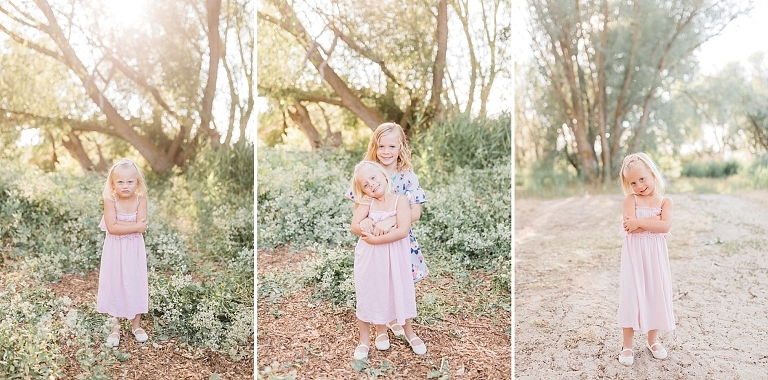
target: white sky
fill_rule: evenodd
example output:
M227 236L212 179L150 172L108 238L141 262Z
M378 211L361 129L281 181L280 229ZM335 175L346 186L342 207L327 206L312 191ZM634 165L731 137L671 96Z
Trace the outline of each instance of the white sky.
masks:
M721 35L712 38L701 46L700 50L696 53L699 58L702 73L711 74L724 67L727 63L735 61L745 63L750 55L758 51L768 51L768 14L768 0L754 0L754 8L749 15L739 17L733 21L726 27Z
M768 51L768 0L754 0L754 7L749 15L741 16L730 23L720 35L712 38L703 44L695 53L700 61L700 66L703 74L711 74L724 67L727 63L735 61L746 63L747 58L752 54L758 51ZM515 45L513 51L516 61L527 60L530 56L529 37L526 30L525 20L526 12L526 1L520 0L514 0L513 11L513 25Z

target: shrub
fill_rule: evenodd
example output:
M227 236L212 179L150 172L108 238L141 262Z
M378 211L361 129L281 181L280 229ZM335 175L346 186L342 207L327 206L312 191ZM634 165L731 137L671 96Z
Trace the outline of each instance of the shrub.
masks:
M175 334L183 341L209 348L214 351L229 353L235 361L249 355L250 348L246 345L250 340L253 333L253 303L236 298L225 280L211 283L195 283L190 275L173 275L168 278L151 272L150 277L150 312L155 318L155 328L161 335Z
M734 161L704 160L706 161L695 161L684 163L681 173L682 177L693 177L724 178L735 174L739 171L739 166L738 162Z
M470 170L458 169L447 186L435 188L430 192L429 201L422 214L420 221L414 224L414 232L427 257L431 255L439 255L456 265L474 268L489 267L497 259L508 259L511 255L511 176L507 166L502 165L491 169L479 170Z
M259 179L257 201L257 232L259 248L272 248L279 245L305 246L316 243L332 246L354 244L356 238L349 231L352 212L352 202L343 197L350 185L351 172L343 170L347 163L327 161L325 156L318 154L308 154L297 152L282 152L272 149L264 148L259 150Z
M355 306L355 289L353 268L354 266L354 258L353 253L349 249L335 248L330 249L316 244L313 249L319 256L315 259L308 261L303 274L303 283L314 287L313 296L319 299L328 299L335 305L341 305L352 308Z

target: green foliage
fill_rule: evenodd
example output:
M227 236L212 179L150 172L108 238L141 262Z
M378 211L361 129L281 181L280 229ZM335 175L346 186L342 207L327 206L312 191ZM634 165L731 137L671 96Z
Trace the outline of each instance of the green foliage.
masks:
M236 297L226 280L218 278L214 283L196 283L190 275L173 275L169 278L150 272L150 312L155 318L155 330L163 336L171 334L179 336L181 340L208 348L214 351L226 352L236 360L249 355L248 342L253 333L253 304L251 300Z
M355 290L353 270L354 266L354 259L353 252L348 249L336 248L330 249L316 244L313 248L318 255L317 259L309 260L303 273L303 283L307 285L313 285L314 289L313 296L321 299L328 299L335 305L341 305L352 308L355 306Z
M459 266L478 268L490 266L498 258L509 258L511 253L511 178L509 167L504 164L493 168L472 170L457 169L447 185L434 188L428 193L428 206L424 208L420 221L414 224L414 232L427 256L438 255Z
M53 326L54 316L59 306L50 291L38 288L31 288L19 283L12 282L2 284L4 289L0 293L0 378L48 379L63 376L60 369L64 363L64 358L59 349L57 343L58 338L57 329ZM26 326L22 330L19 326Z
M746 168L744 170L745 177L748 178L755 188L761 188L763 189L768 188L768 155L763 155L755 158L755 160Z
M257 201L257 231L259 248L270 248L280 245L306 246L314 242L331 246L342 245L351 246L357 240L349 231L353 204L343 196L350 186L351 170L345 170L347 163L345 158L335 158L331 155L315 154L296 152L284 152L269 148L263 148L258 151L259 161L258 173L259 179Z
M456 168L477 169L486 169L496 166L501 162L508 162L511 155L511 118L509 114L505 113L495 119L483 118L471 118L466 115L460 115L433 127L415 136L411 144L412 158L417 173L425 184L438 183L442 175L450 175Z
M688 162L683 164L681 175L684 177L694 177L725 178L729 176L737 174L739 170L739 163L731 160L725 161L710 159L711 160L694 161Z
M253 205L254 201L254 144L247 142L239 142L229 149L204 149L196 158L195 163L190 165L186 178L198 219L198 229L192 243L199 246L205 257L221 262L225 262L238 256L243 249L254 249Z

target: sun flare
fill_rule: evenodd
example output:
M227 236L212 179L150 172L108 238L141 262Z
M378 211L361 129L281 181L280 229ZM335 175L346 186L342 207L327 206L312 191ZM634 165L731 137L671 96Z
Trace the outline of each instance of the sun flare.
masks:
M135 0L131 1L119 0L102 0L106 11L108 12L107 16L115 20L122 25L129 25L138 21L143 17L146 4L146 0Z

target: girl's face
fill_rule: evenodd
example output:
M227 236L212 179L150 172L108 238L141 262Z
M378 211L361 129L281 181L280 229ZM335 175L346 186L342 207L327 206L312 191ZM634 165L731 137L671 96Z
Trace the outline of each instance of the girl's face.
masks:
M372 198L381 199L385 194L387 186L387 178L381 171L370 165L365 165L359 169L356 178L357 182L364 194Z
M129 198L134 195L138 186L138 176L135 170L130 170L132 169L118 167L113 170L112 179L112 185L117 196L121 198Z
M628 171L625 175L625 179L632 189L633 193L639 195L655 195L655 178L651 172L643 165L636 165L638 166Z
M378 145L376 155L378 160L385 169L390 172L396 169L397 165L397 159L398 159L401 147L400 142L395 133L388 133L381 136L378 141Z

